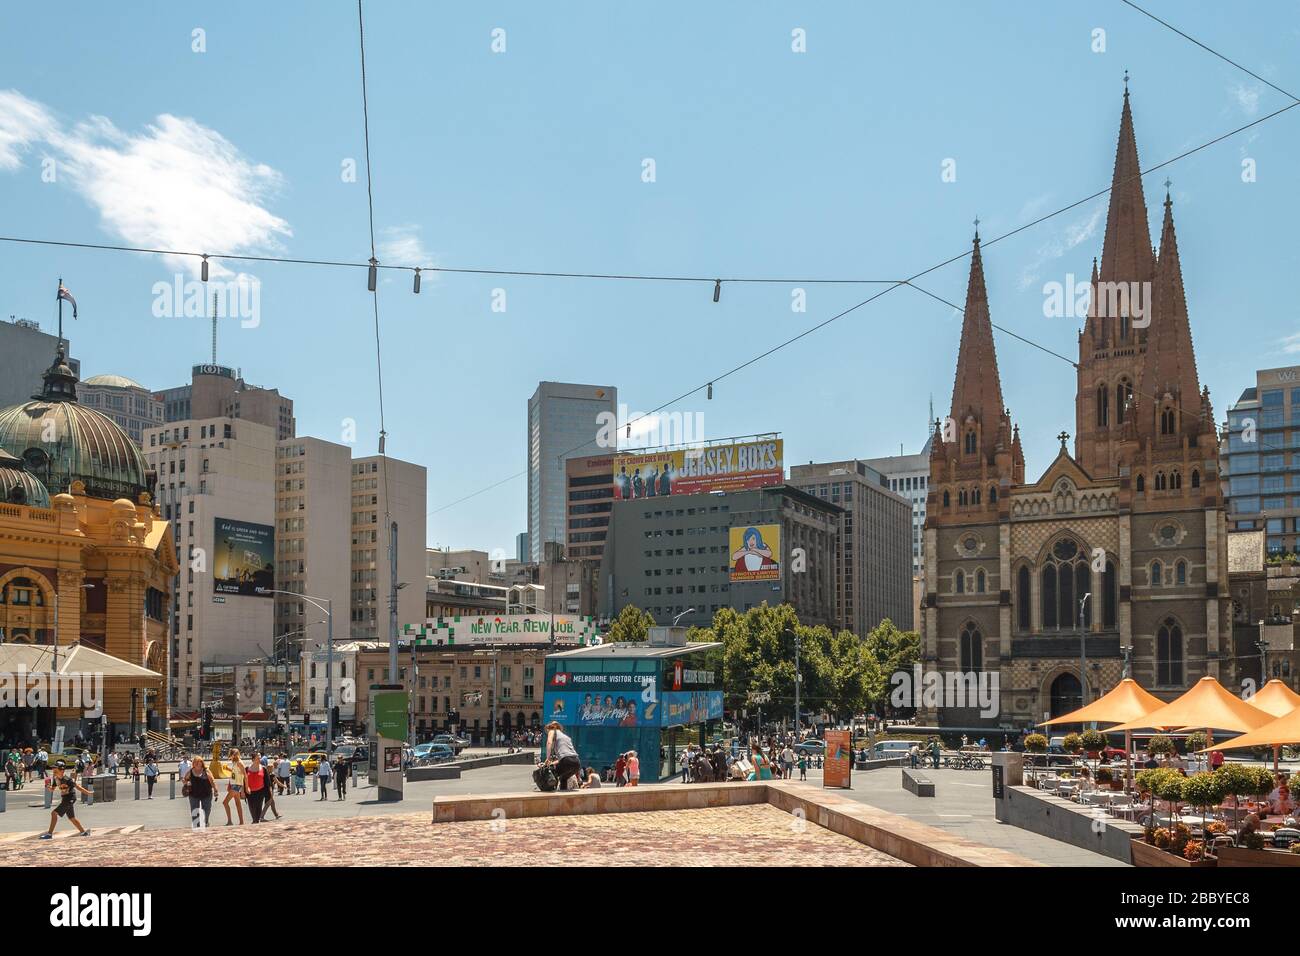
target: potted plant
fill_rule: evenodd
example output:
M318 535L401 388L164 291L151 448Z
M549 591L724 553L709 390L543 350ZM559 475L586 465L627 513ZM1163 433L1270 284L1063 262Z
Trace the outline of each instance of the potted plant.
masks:
M1190 754L1195 753L1206 748L1208 741L1207 735L1201 731L1196 731L1187 735L1185 744L1187 753Z
M1080 736L1081 748L1087 752L1089 758L1095 760L1099 758L1100 754L1105 748L1107 744L1107 737L1096 729L1087 729Z
M1182 798L1200 812L1204 816L1208 815L1211 808L1220 804L1224 798L1223 780L1214 773L1197 773L1185 779L1182 788ZM1205 828L1207 839L1211 838L1214 833L1213 824L1207 824ZM1201 841L1201 858L1204 858L1205 841Z
M1048 741L1046 735L1035 733L1026 736L1024 742L1025 751L1034 754L1042 754L1047 751Z
M1219 777L1224 800L1231 796L1233 803L1233 823L1235 829L1238 823L1237 814L1240 797L1253 792L1253 788L1256 784L1256 778L1251 768L1239 763L1226 762L1214 774Z
M1071 732L1063 737L1062 746L1066 753L1077 754L1081 752L1083 748L1082 741L1080 734Z
M1118 789L1116 780L1110 769L1106 767L1100 767L1096 773L1096 782L1099 787L1106 786L1113 790Z
M1173 756L1177 751L1172 739L1163 735L1154 735L1149 740L1147 744L1147 752L1153 756Z

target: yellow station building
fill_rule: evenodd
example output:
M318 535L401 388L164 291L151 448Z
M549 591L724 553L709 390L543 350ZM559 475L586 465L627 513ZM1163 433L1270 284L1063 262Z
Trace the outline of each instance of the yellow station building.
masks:
M89 648L116 660L108 662L97 654L79 655L102 665L103 708L111 739L165 723L167 715L168 626L177 561L170 523L161 519L153 503L154 476L129 435L106 415L76 403L77 376L67 364L61 343L40 394L25 404L0 409L0 643L13 646L0 659L16 663L19 674L0 673L0 746L53 740L57 720L68 740L79 734L98 743L101 723L77 706L56 707L30 692L55 669L68 680L77 666L76 647ZM46 647L51 653L15 653L21 645ZM29 656L36 668L23 666Z

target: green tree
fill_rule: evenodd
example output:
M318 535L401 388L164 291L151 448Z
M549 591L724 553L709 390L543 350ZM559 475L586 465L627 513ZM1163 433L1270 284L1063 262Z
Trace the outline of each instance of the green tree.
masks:
M889 618L884 618L863 640L864 645L877 661L883 678L880 693L870 702L882 712L887 704L892 675L900 671L911 672L913 665L920 657L920 636L916 631L900 631Z
M648 637L648 629L656 623L651 613L630 604L624 606L610 626L605 635L605 640L614 642L645 641Z

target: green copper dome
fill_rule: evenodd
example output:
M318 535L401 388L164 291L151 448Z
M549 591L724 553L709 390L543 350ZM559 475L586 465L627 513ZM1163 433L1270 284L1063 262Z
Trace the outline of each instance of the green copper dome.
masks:
M82 481L89 496L109 499L126 498L135 503L141 493L152 491L147 466L141 452L124 430L107 416L76 403L76 376L66 363L61 342L53 365L45 372L43 392L30 402L0 410L0 448L19 459L28 473L38 478L51 495L70 491L72 481Z

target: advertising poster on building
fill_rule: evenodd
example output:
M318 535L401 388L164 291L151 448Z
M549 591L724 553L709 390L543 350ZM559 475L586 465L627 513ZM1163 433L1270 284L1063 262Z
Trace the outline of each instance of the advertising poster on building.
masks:
M509 644L550 645L553 633L555 644L585 646L601 643L599 626L592 617L560 614L534 615L502 615L457 616L450 618L429 618L423 627L403 626L403 640L414 638L417 646L451 646Z
M733 527L729 529L730 581L734 583L760 581L778 581L781 576L781 527L776 524Z
M617 726L628 727L659 724L659 706L656 675L644 673L590 673L557 671L551 676L544 693L542 722L555 720L566 726Z
M620 455L615 457L613 471L615 500L646 499L673 495L737 491L782 484L784 480L783 443L782 439L763 439L704 447Z
M851 767L852 759L850 730L828 730L824 732L825 749L825 757L823 775L823 788L851 788Z
M240 713L256 710L265 706L265 674L262 665L242 665L235 668L236 709Z
M681 726L700 723L721 718L723 714L723 694L721 690L709 690L707 691L672 691L664 693L662 699L662 726Z
M217 517L215 523L213 566L214 588L215 594L273 597L274 581L274 527L267 525L250 523Z

